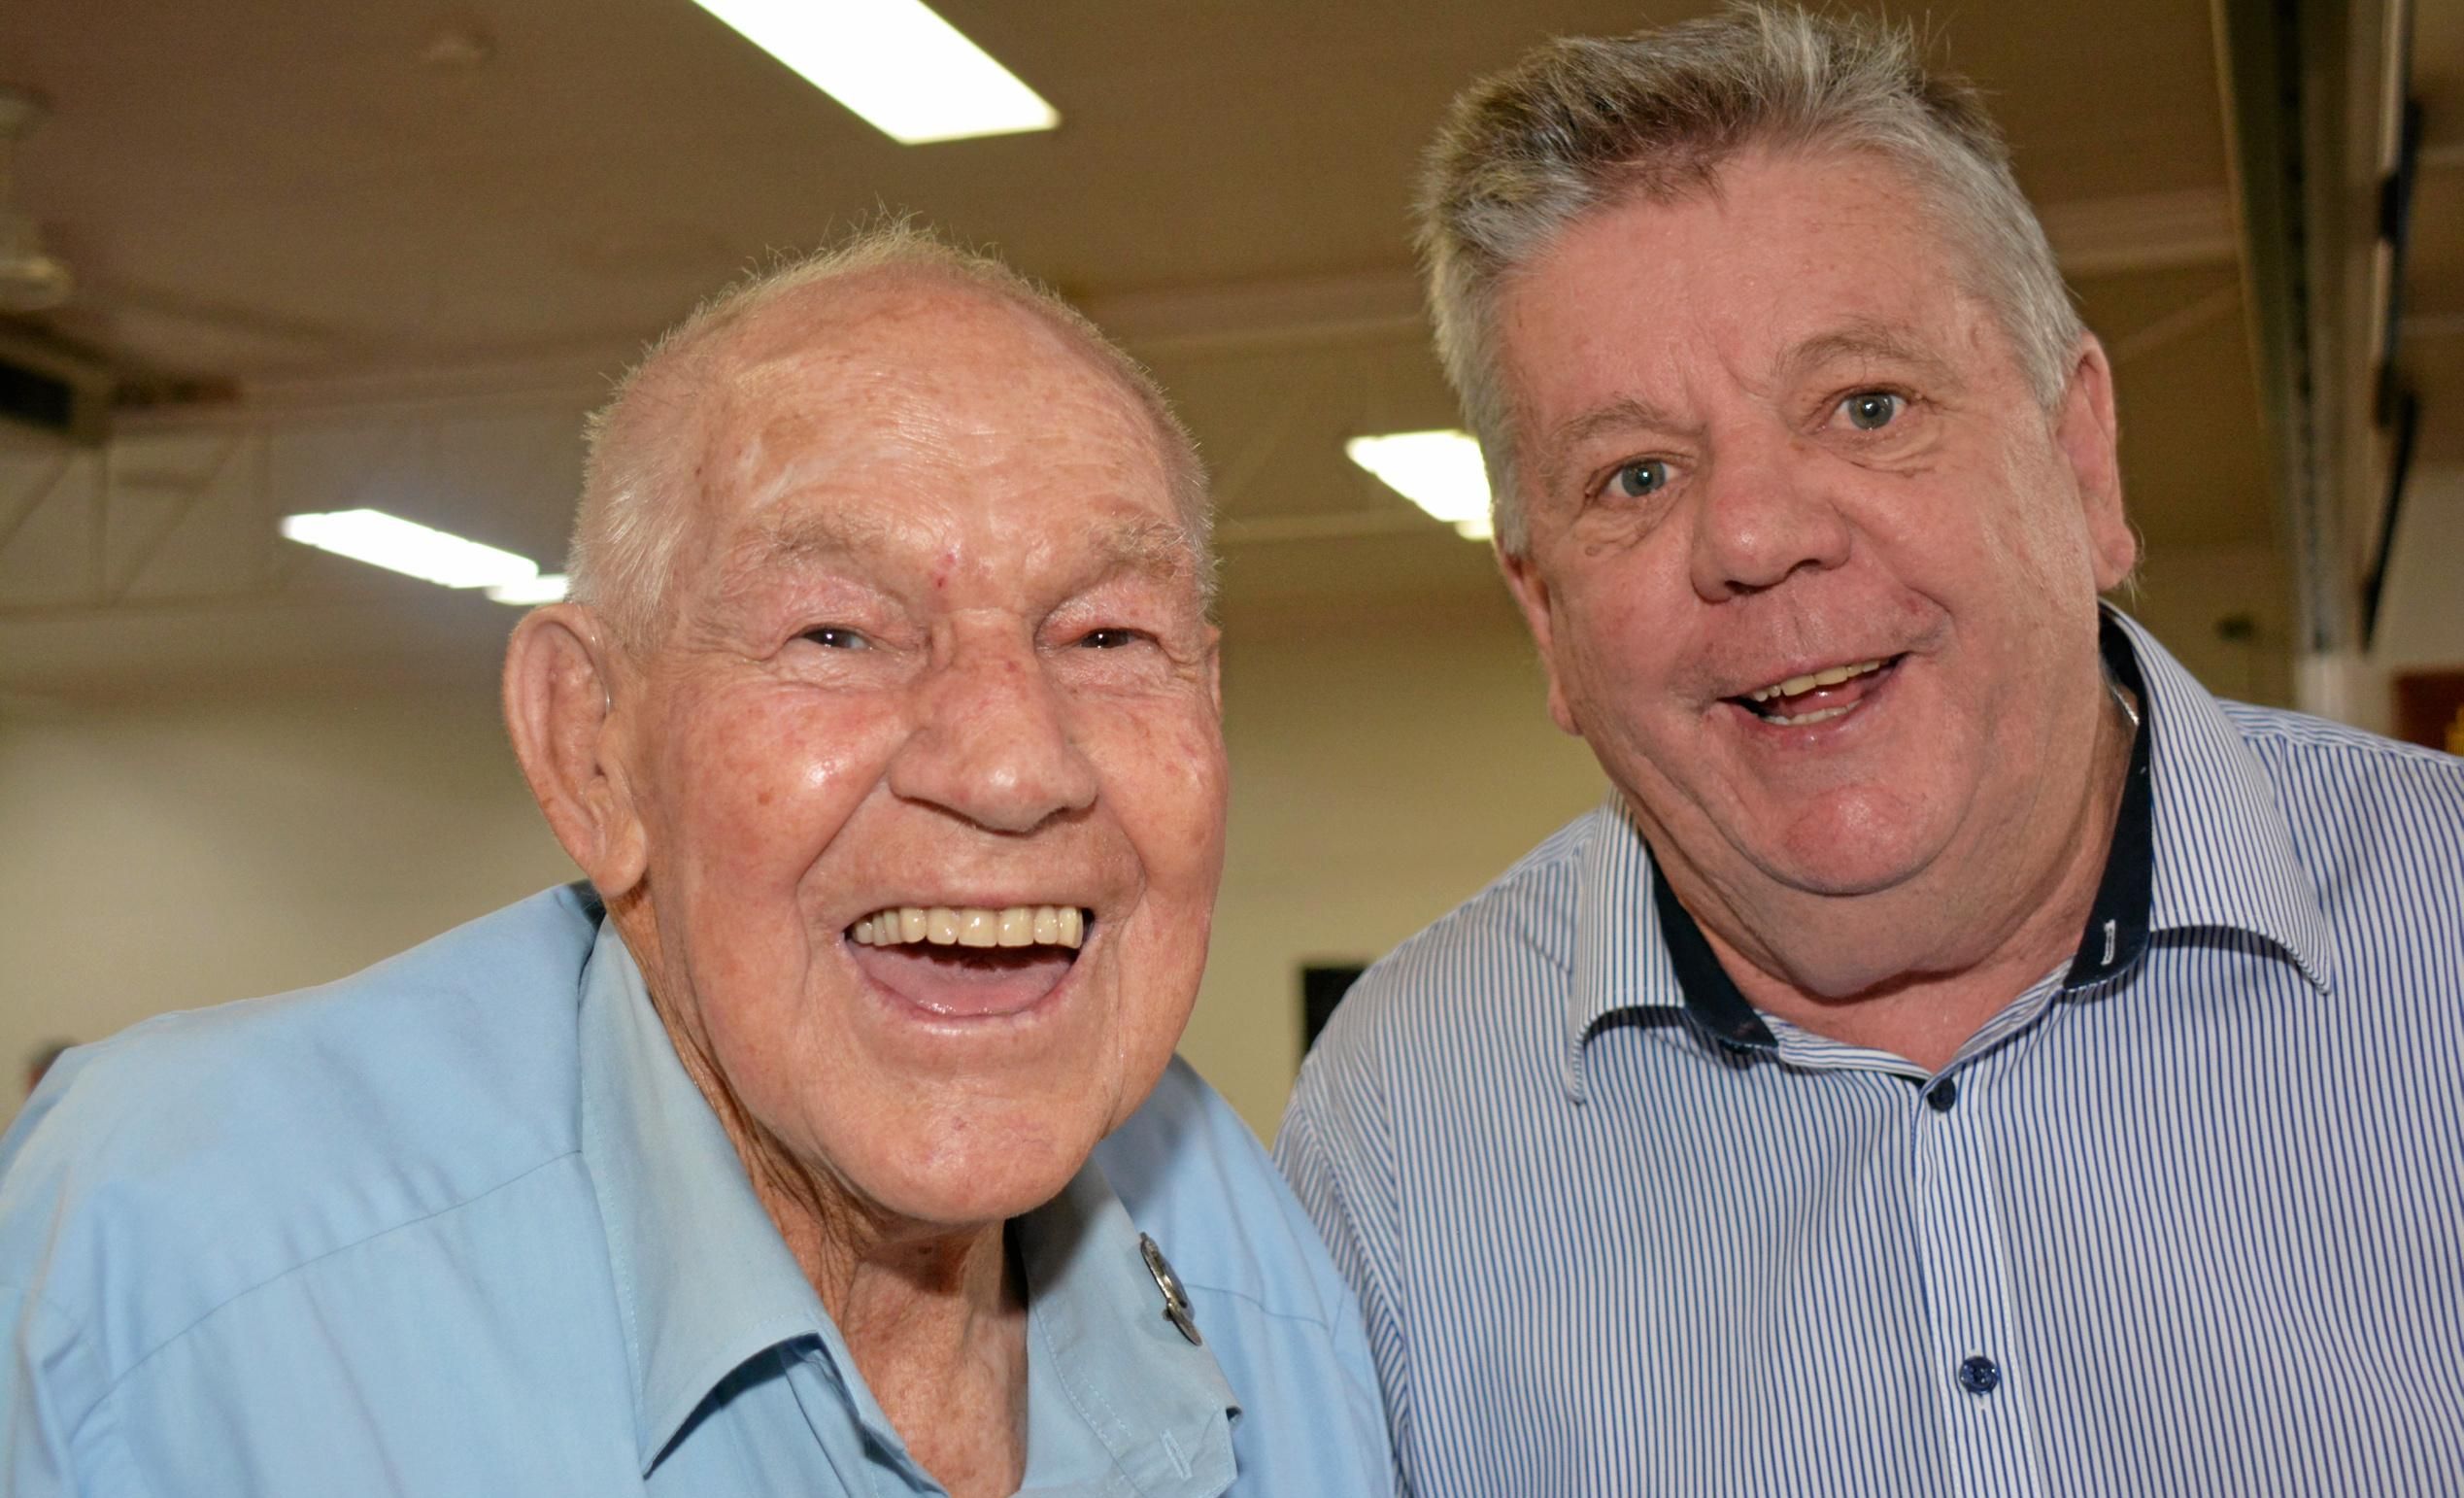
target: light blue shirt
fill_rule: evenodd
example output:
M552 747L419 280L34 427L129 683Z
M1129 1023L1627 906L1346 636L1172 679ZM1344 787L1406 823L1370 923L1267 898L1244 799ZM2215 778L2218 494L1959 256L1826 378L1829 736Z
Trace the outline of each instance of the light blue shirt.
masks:
M1660 885L1646 846L1615 800L1556 834L1494 885L1372 970L1345 1000L1306 1065L1276 1148L1361 1292L1406 1477L1421 1498L1554 1494L2417 1494L2464 1491L2464 762L2293 714L2217 702L2146 634L2113 617L2107 657L2146 713L2103 884L2073 959L2016 999L1937 1072L1753 1012Z
M940 1493L889 1423L649 1006L636 965L583 894L563 889L532 898L326 989L159 1019L66 1058L0 1145L0 1486L8 1498L87 1495L674 1495ZM1094 1495L1361 1494L1390 1490L1392 1469L1356 1306L1255 1140L1219 1098L1180 1063L1055 1202L1012 1224L1029 1300L1028 1493ZM1169 1253L1204 1342L1194 1345L1169 1319L1140 1234Z

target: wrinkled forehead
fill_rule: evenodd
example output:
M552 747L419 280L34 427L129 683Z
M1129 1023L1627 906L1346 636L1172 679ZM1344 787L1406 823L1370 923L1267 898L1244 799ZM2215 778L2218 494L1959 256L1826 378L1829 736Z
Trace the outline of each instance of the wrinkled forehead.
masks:
M1181 520L1162 438L1141 401L1087 352L1034 314L981 292L894 288L881 294L832 297L812 308L784 308L704 355L690 485L697 512L684 550L691 562L738 561L748 545L787 558L880 549L899 513L942 512L954 496L1015 501L1019 523L1131 538L1103 543L1126 557L1186 553L1195 578L1197 543Z
M894 572L932 556L952 564L961 548L941 545L928 527L922 533L935 542L919 548L919 531L867 507L784 504L755 513L728 538L718 563L718 589L724 597L759 593L767 578L810 569L842 567L870 574ZM992 575L1067 554L1063 564L1075 582L1126 572L1189 593L1193 605L1201 603L1202 563L1193 538L1175 519L1097 504L1040 536L1026 533L995 557L974 556L970 564L975 571Z

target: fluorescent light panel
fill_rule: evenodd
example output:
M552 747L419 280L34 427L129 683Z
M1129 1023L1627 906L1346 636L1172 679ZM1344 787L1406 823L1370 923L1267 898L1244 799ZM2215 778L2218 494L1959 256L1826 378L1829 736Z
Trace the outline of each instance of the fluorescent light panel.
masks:
M1049 129L1059 124L1059 113L1023 82L919 0L694 0L702 8L894 139L908 145Z
M489 587L486 592L489 598L499 603L526 607L560 601L565 597L568 590L568 576L562 573L538 575L527 581Z
M496 601L527 605L563 596L563 575L542 576L536 563L525 558L373 509L361 508L349 511L294 514L280 521L280 532L289 540L453 589L483 589Z
M1475 439L1461 430L1429 430L1356 437L1345 442L1345 456L1435 519L1452 526L1465 539L1487 540L1491 536L1490 514L1491 494L1480 449Z

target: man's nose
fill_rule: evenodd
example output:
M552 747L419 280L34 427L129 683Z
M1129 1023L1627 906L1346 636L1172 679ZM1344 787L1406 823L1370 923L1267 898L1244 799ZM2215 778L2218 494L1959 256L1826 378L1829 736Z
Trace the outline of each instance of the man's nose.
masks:
M1733 440L1714 456L1699 486L1691 562L1692 585L1700 597L1712 602L1772 587L1801 569L1822 570L1846 562L1852 542L1851 528L1839 508L1831 487L1837 480L1820 472L1821 457L1785 437L1760 436Z
M889 788L903 800L934 805L986 829L1003 833L1029 833L1051 819L1094 804L1099 786L1097 771L1073 739L1067 708L1030 641L1004 638L987 630L951 640L917 686L916 725L890 766Z

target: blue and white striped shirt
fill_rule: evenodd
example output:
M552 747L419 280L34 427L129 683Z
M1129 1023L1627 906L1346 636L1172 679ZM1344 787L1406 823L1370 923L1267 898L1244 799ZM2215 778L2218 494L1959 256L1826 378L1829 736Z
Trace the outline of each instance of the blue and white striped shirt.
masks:
M2143 840L2133 857L2130 800L2079 960L2020 997L1937 1074L1754 1014L1679 980L1647 850L1613 797L1371 970L1348 997L1303 1069L1277 1153L1364 1301L1405 1484L1420 1496L1643 1493L2417 1493L2464 1491L2464 763L2300 716L2215 701L2145 633L2124 624L2123 670L2141 675Z

